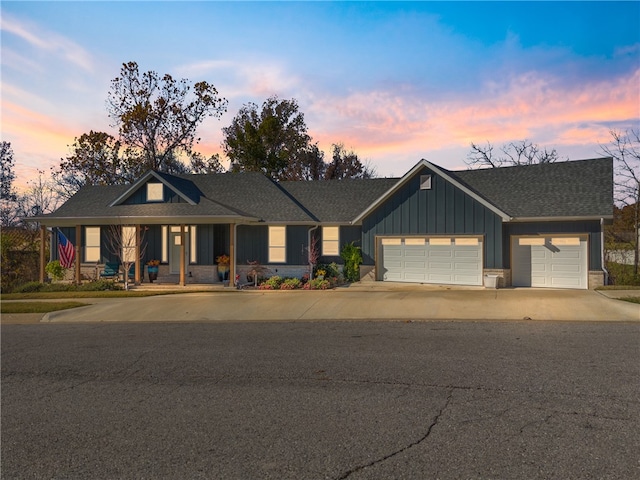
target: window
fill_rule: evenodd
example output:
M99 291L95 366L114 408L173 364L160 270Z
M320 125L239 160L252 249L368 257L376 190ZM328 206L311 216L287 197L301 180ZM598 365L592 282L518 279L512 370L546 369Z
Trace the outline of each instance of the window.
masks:
M147 201L150 202L163 201L163 183L147 183Z
M430 238L429 240L429 244L433 246L450 246L451 244L451 239L449 238Z
M84 259L85 262L100 262L100 227L85 227L85 236Z
M580 238L578 237L560 237L558 238L552 238L551 243L555 246L580 246Z
M168 226L164 224L161 228L162 233L161 252L161 262L164 263L168 263Z
M423 190L430 190L432 187L432 175L421 175L420 178L420 189Z
M339 255L339 227L333 226L328 227L322 227L322 256L335 256Z
M269 226L268 235L269 236L268 259L269 263L282 262L286 261L286 226Z
M190 241L190 248L189 252L190 258L190 263L195 264L197 260L196 256L197 252L196 247L196 227L197 226L193 225L189 227L190 229L189 239Z
M136 226L122 226L122 262L136 262Z
M518 241L519 245L524 246L541 246L545 244L545 239L540 237L534 237L532 238L520 238Z
M405 241L405 246L424 246L425 244L425 239L423 238L406 238Z
M400 238L382 238L381 240L381 244L384 245L401 245L402 243L402 239Z
M458 246L476 246L479 244L479 240L476 238L456 238L455 241L455 245Z

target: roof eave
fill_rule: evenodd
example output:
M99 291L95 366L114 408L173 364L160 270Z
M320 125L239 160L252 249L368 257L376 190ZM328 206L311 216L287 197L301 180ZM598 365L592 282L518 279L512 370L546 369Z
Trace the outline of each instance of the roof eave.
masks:
M192 216L165 216L161 217L155 216L128 216L107 216L85 217L32 217L28 220L34 222L39 222L43 225L50 226L67 227L79 225L118 225L141 224L153 225L182 224L213 224L246 223L257 222L261 220L256 217L247 217L227 215L209 216L196 215Z
M549 222L572 221L600 221L601 219L608 220L613 219L613 214L609 215L598 215L576 216L557 216L535 217L514 217L508 222L512 223L535 222Z

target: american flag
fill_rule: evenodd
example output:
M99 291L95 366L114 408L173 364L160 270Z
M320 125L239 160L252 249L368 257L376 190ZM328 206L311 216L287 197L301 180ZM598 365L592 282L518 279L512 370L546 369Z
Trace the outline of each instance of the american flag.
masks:
M58 253L60 263L62 267L67 268L71 268L73 264L75 257L75 250L73 245L59 229L57 230L58 240Z

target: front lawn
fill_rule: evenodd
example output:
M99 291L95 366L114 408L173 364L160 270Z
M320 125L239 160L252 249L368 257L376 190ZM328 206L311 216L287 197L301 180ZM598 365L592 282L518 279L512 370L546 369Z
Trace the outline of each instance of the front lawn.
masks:
M620 300L633 303L640 304L640 297L635 296L631 296L627 297L622 297L618 299Z
M39 313L46 313L61 310L69 309L88 305L89 304L78 302L67 301L63 302L10 302L8 303L4 302L0 304L0 313L4 314Z

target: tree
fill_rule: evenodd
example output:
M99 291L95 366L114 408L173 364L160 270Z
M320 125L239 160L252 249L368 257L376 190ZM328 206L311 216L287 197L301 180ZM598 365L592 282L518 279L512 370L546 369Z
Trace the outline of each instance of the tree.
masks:
M16 222L15 208L16 194L13 184L15 179L13 150L10 142L2 141L0 144L0 222L1 226L9 226Z
M538 145L526 140L504 144L500 149L500 153L494 154L494 146L489 142L484 146L471 142L471 150L467 156L466 162L469 167L492 168L507 166L527 165L549 163L553 163L560 160L558 153L555 149L548 150L546 147L542 148Z
M288 178L290 165L295 165L301 155L309 146L310 140L304 118L295 99L281 100L274 96L263 102L261 112L255 103L244 104L229 127L223 128L224 140L222 145L225 153L231 161L231 171L258 171L276 180Z
M218 118L227 110L227 100L218 96L216 88L205 81L201 81L191 85L187 79L175 80L168 73L161 77L154 70L140 74L137 63L129 62L122 65L120 76L112 80L107 102L108 115L113 121L113 127L118 129L120 140L127 149L126 156L142 163L141 172L150 169L170 172L176 168L176 160L182 153L191 154L193 147L199 140L196 136L196 129L205 118L212 116Z
M609 131L612 138L610 145L601 146L601 153L614 158L614 189L615 201L625 212L632 212L630 222L632 228L631 243L634 250L634 274L638 276L639 255L640 217L640 130L630 129L623 133L615 130Z
M68 199L84 185L109 185L127 183L136 177L130 172L128 163L121 158L120 153L121 143L109 133L91 131L75 139L71 149L70 155L62 159L57 169L52 168L52 176L57 184L60 195Z
M325 179L365 178L373 178L376 174L375 169L361 162L357 155L353 150L347 151L342 143L332 144L332 161L327 167L325 174Z
M63 199L59 193L54 182L50 179L46 179L44 171L38 169L38 178L31 180L27 183L28 187L25 192L17 196L16 203L16 210L19 217L24 218L33 217L53 212L61 205ZM38 227L38 224L29 221L27 224L30 228Z
M190 172L196 174L223 173L225 169L221 166L219 155L215 154L208 158L203 157L200 153L194 152L190 159Z
M132 265L144 258L146 249L146 242L144 242L144 230L140 230L139 246L140 244L139 256L136 255L136 242L137 230L134 225L111 225L108 234L107 248L119 261L124 278L125 290L129 290L129 272Z
M327 165L324 160L324 152L320 150L317 143L308 145L296 155L290 163L283 175L283 179L288 180L320 180L324 179L327 169Z

